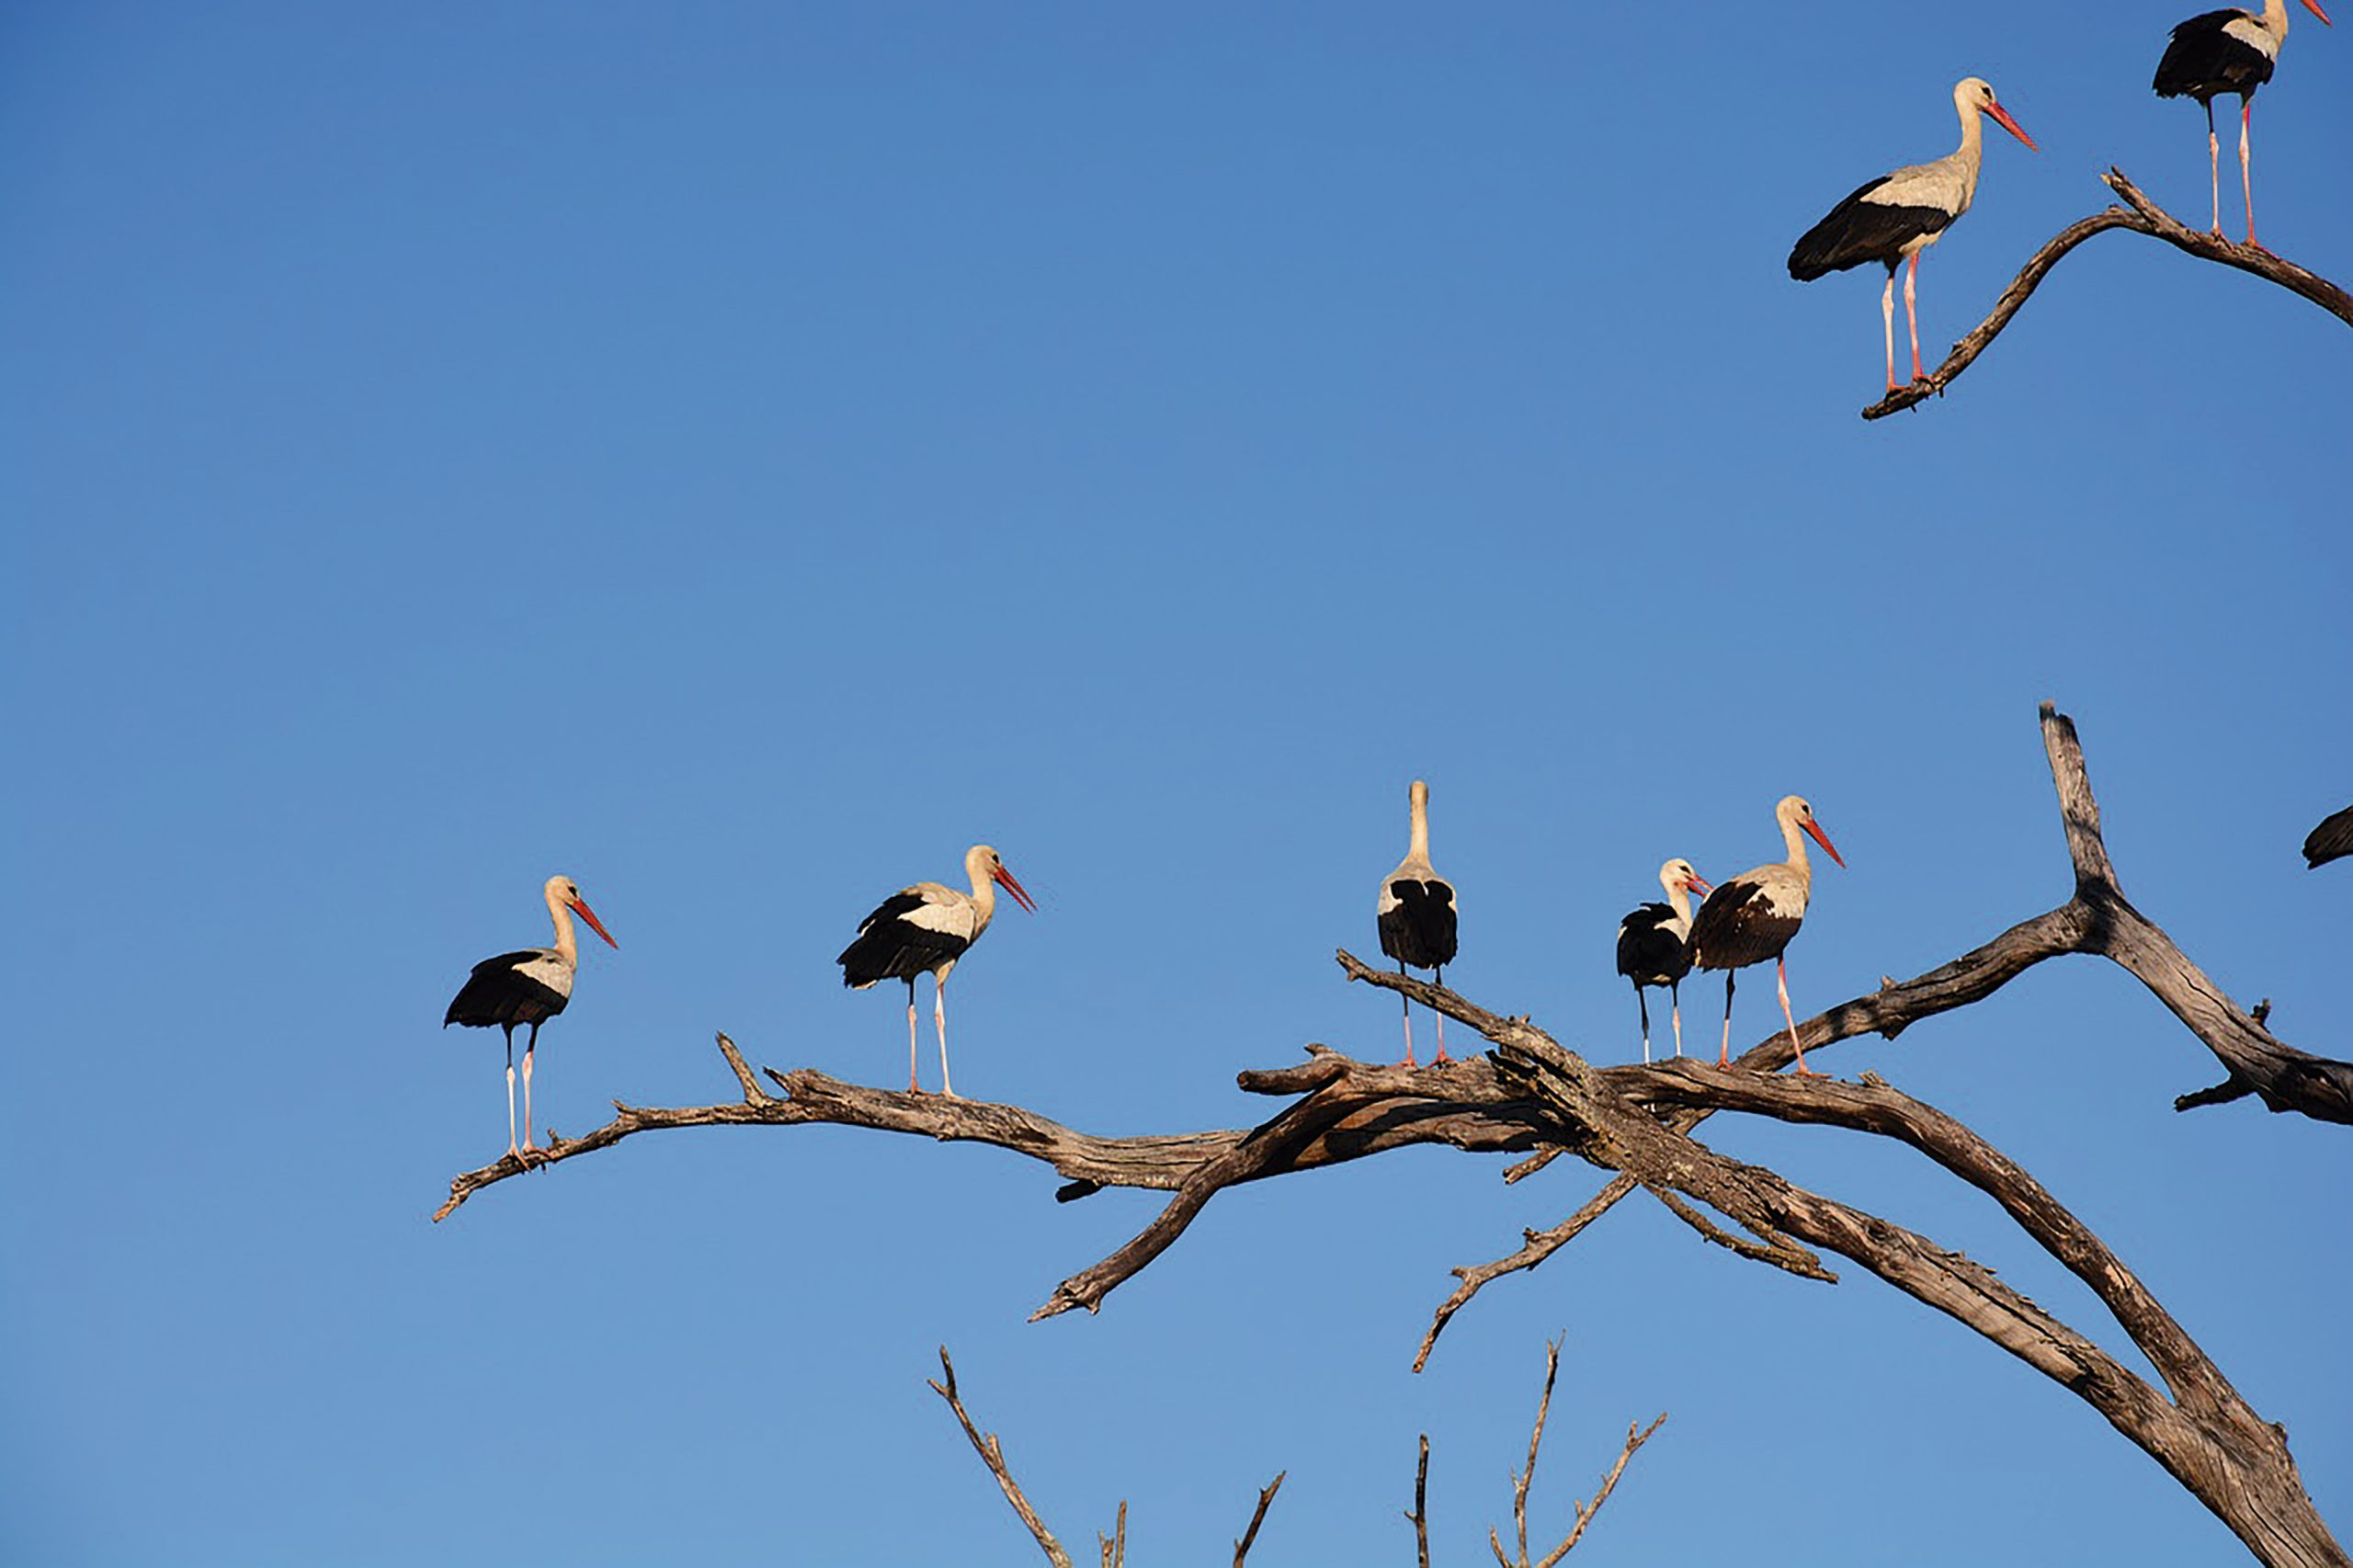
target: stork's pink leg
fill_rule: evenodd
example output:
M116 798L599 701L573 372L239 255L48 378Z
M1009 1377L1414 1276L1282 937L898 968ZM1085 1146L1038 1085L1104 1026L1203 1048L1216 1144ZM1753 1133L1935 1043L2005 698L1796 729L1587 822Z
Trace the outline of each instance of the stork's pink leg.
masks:
M521 1070L524 1091L524 1134L522 1149L526 1153L535 1149L532 1127L531 1093L535 1048L536 1026L533 1026L532 1038L527 1045Z
M1683 1054L1680 1037L1679 994L1676 985L1671 983L1671 1013L1675 1043L1675 1055L1679 1059ZM1647 1032L1645 1028L1645 1060L1648 1060Z
M2210 161L2210 176L2211 197L2211 232L2218 239L2222 237L2219 218L2219 141L2214 123L2211 96L2205 103L2209 124Z
M910 1078L909 1092L913 1094L921 1093L917 1073L917 1010L915 981L910 977L907 982L908 993L907 1016L910 1043Z
M517 1141L515 1098L516 1070L513 1058L511 1040L511 1024L506 1026L507 1058L506 1075L510 1132L509 1154L522 1164L521 1152Z
M956 1097L949 1074L946 1034L944 1005L945 975L936 978L935 995L935 1017L942 1062L943 1094L949 1097Z
M1777 957L1777 979L1779 999L1788 1023L1790 1038L1794 1051L1796 1070L1801 1074L1812 1076L1821 1075L1807 1067L1798 1038L1786 985L1785 960Z
M1899 389L1893 375L1893 334L1892 327L1893 306L1894 270L1891 268L1883 292L1882 301L1883 333L1885 342L1887 391L1893 392Z
M2239 150L2248 228L2246 244L2250 248L2263 249L2256 236L2252 205L2250 146L2251 117L2251 99L2242 97L2242 134ZM2219 233L2219 218L2217 214L2217 230Z
M1925 379L1920 359L1915 301L1915 285L1919 256L1919 251L1912 252L1907 268L1904 293L1911 344L1913 379L1915 382Z
M1436 1013L1437 1046L1433 1065L1444 1065L1449 1062L1443 1036L1444 1013ZM1442 966L1434 970L1434 978L1437 984L1443 986Z

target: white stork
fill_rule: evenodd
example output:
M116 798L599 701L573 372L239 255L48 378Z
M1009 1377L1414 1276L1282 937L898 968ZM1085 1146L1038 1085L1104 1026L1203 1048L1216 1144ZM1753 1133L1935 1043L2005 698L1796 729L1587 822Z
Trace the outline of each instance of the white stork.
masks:
M2213 122L2212 98L2223 93L2236 93L2242 101L2242 131L2239 149L2248 226L2246 244L2258 249L2252 211L2250 148L2251 100L2255 90L2271 78L2290 26L2285 0L2268 0L2261 15L2236 8L2217 9L2183 21L2174 28L2152 82L2159 97L2191 97L2202 105L2208 117L2213 234L2222 237L2219 212L2219 141ZM2302 1L2325 26L2331 21L2316 0Z
M992 846L978 844L968 850L964 864L972 890L968 893L934 882L916 883L893 893L860 922L856 939L837 956L846 987L861 990L885 979L903 979L907 984L910 1050L910 1093L921 1093L916 1072L916 978L928 971L935 978L935 1017L942 1061L943 1093L955 1098L949 1070L944 1006L945 982L957 962L992 923L995 908L995 885L1001 883L1024 908L1034 912L1036 905Z
M1812 1075L1799 1045L1786 984L1784 949L1799 929L1810 898L1811 870L1802 833L1812 837L1843 868L1843 859L1818 826L1808 801L1792 794L1778 802L1775 814L1788 849L1788 861L1763 865L1719 885L1705 900L1693 920L1688 943L1694 963L1702 969L1726 971L1726 1001L1723 1040L1718 1065L1729 1066L1729 1034L1735 970L1770 959L1776 960L1779 992L1800 1073Z
M521 1163L524 1152L533 1149L530 1100L536 1036L540 1023L564 1011L570 998L577 965L577 945L571 913L575 912L610 946L619 946L584 900L571 878L559 873L543 885L557 943L552 949L526 949L499 955L474 965L469 978L449 1006L443 1023L477 1027L500 1026L505 1033L507 1055L506 1082L510 1131L509 1154ZM512 1029L519 1024L529 1028L522 1070L525 1110L521 1144L516 1141L514 1094L516 1072L512 1051Z
M1381 952L1398 961L1402 976L1409 965L1432 970L1438 984L1443 985L1442 969L1457 953L1457 903L1454 887L1435 872L1428 856L1427 785L1417 778L1409 786L1410 843L1406 857L1381 882L1376 903L1379 937ZM1404 1066L1415 1066L1410 1027L1410 1000L1405 1000L1404 1008ZM1433 1064L1447 1063L1442 1015L1438 1017L1438 1046Z
M1617 971L1631 980L1637 993L1642 1025L1644 1062L1652 1061L1644 988L1663 985L1670 990L1676 1056L1681 1057L1678 983L1692 968L1688 941L1692 924L1691 892L1709 892L1710 886L1685 859L1672 858L1662 864L1658 875L1668 903L1647 902L1627 915L1618 929Z
M1915 290L1919 254L1972 206L1982 163L1981 114L1988 115L2032 150L2036 145L1997 101L1993 88L1983 78L1968 77L1956 84L1952 96L1963 131L1958 150L1940 159L1895 170L1857 188L1797 241L1787 262L1790 278L1804 282L1870 262L1882 263L1889 272L1882 302L1889 392L1897 391L1893 347L1893 294L1895 271L1908 258L1904 294L1911 341L1914 381L1924 379L1918 347Z

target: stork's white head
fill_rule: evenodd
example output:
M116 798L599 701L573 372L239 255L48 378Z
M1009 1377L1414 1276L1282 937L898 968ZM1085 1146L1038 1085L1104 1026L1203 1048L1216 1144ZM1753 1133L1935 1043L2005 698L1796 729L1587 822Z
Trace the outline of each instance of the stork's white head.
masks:
M968 852L966 862L968 876L975 887L981 886L985 880L1003 885L1025 909L1034 913L1037 907L1034 902L1006 867L997 851L988 845L975 845Z
M599 937L617 949L618 944L584 900L575 883L567 876L559 873L546 881L544 892L551 909L559 905L565 907L581 916Z
M1811 837L1843 868L1843 858L1817 824L1811 803L1802 797L1790 794L1777 804L1776 816L1786 827L1793 826Z
M2032 150L2040 150L2031 139L1998 102L1995 90L1985 79L1972 76L1961 80L1954 88L1954 102L1965 119L1978 112L1989 116Z
M1679 891L1695 892L1704 894L1711 890L1711 884L1701 878L1686 859L1671 858L1663 864L1659 872L1659 880L1664 889L1671 895Z

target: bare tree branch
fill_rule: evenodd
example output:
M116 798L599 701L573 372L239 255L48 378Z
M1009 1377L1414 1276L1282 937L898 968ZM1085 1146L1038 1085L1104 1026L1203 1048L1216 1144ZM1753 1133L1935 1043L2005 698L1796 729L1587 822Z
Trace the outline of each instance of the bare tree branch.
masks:
M1046 1163L1067 1178L1063 1199L1117 1184L1174 1192L1165 1210L1123 1248L1064 1281L1035 1316L1099 1303L1167 1248L1225 1187L1428 1142L1480 1153L1569 1153L1617 1177L1576 1215L1497 1263L1456 1271L1461 1285L1437 1313L1416 1367L1453 1313L1493 1278L1536 1266L1638 1185L1699 1231L1744 1256L1828 1280L1816 1251L1838 1254L1965 1324L2085 1399L2218 1515L2266 1563L2352 1566L2310 1505L2281 1433L2259 1419L2201 1352L2097 1239L2017 1166L1956 1121L1869 1078L1859 1085L1773 1075L1792 1055L1787 1034L1776 1029L1727 1071L1693 1060L1600 1068L1564 1050L1528 1018L1500 1017L1445 988L1369 967L1344 951L1336 958L1348 977L1417 1000L1483 1034L1495 1050L1448 1067L1414 1069L1362 1063L1319 1046L1296 1066L1240 1074L1241 1087L1290 1101L1256 1129L1108 1140L1074 1131L1019 1108L858 1087L808 1071L767 1074L785 1093L768 1095L723 1035L720 1047L745 1094L740 1102L668 1111L617 1106L616 1120L577 1141L555 1140L535 1165L551 1165L657 1128L730 1123L824 1122L994 1144ZM2271 1108L2353 1124L2353 1066L2290 1048L2229 998L2120 892L2073 723L2044 704L2041 726L2076 887L2067 902L1939 968L1846 1002L1799 1026L1808 1051L1873 1031L1891 1039L1915 1022L1982 999L2035 963L2065 953L2098 953L2131 971L2219 1058L2230 1076L2224 1089L2184 1096L2188 1104L2253 1094ZM2166 1387L2163 1393L1978 1264L1876 1216L1719 1153L1689 1134L1718 1109L1859 1130L1902 1141L1996 1199L2030 1238L2081 1278L2138 1345ZM526 1168L507 1158L454 1179L444 1216L477 1190Z
M1618 1458L1590 1501L1574 1504L1578 1521L1566 1538L1538 1564L1536 1568L1553 1568L1569 1551L1574 1549L1611 1493L1634 1454L1646 1443L1666 1418L1666 1413L1662 1412L1646 1428L1630 1422L1627 1438Z
M1553 1568L1578 1542L1634 1454L1666 1418L1664 1413L1645 1429L1630 1423L1627 1442L1590 1503L1572 1501L1576 1519L1568 1534L1541 1559L1531 1562L1528 1540L1527 1500L1549 1414L1549 1404L1557 1374L1560 1341L1550 1341L1547 1346L1547 1370L1532 1431L1526 1469L1513 1476L1513 1508L1517 1545L1517 1562L1506 1554L1495 1528L1490 1527L1489 1544L1500 1568Z
M2029 261L1997 301L1987 319L1956 343L1945 361L1925 378L1891 392L1861 412L1865 420L1878 419L1941 394L2004 328L2058 261L2084 240L2110 229L2122 228L2160 239L2196 257L2238 268L2284 287L2353 324L2353 294L2257 245L2238 245L2215 233L2192 231L2151 200L2116 167L2101 178L2128 205L2111 206L2074 223L2047 242Z
M1524 1111L1495 1099L1475 1060L1443 1069L1372 1068L1322 1049L1299 1067L1242 1074L1242 1087L1267 1095L1324 1094L1312 1114L1296 1106L1260 1128L1121 1138L1086 1135L1017 1107L851 1085L809 1069L767 1074L785 1093L767 1095L723 1033L719 1046L745 1092L743 1101L677 1108L637 1108L615 1101L616 1119L578 1140L553 1134L529 1165L508 1156L452 1179L449 1198L432 1216L442 1220L485 1186L608 1147L642 1131L709 1125L829 1123L996 1145L1046 1163L1069 1179L1065 1199L1111 1186L1174 1190L1179 1197L1131 1261L1139 1268L1175 1238L1218 1187L1356 1159L1410 1144L1441 1142L1471 1153L1547 1153ZM1870 1032L1892 1040L1915 1022L1985 998L2031 965L2067 953L2097 953L2130 970L2214 1052L2232 1075L2224 1086L2181 1097L2181 1109L2255 1094L2270 1108L2353 1125L2353 1064L2290 1048L2234 1003L2122 895L2108 856L2074 723L2044 703L2041 724L2077 884L2073 899L1938 968L1841 1004L1799 1025L1800 1041L1810 1051ZM1442 987L1368 967L1343 952L1339 960L1352 979L1402 993L1472 1025L1496 1017ZM1740 1057L1742 1066L1769 1072L1792 1060L1786 1031L1775 1030ZM1082 1298L1050 1301L1055 1312L1097 1303L1117 1278L1077 1278L1066 1285ZM1574 1231L1513 1268L1531 1267Z
M938 1349L946 1382L926 1380L929 1386L948 1403L970 1441L997 1482L1006 1497L1055 1568L1073 1568L1072 1560L1033 1509L1006 1464L998 1438L993 1434L983 1437L968 1415L959 1396L952 1362L944 1345ZM1121 1511L1121 1532L1124 1536L1124 1503Z
M1279 1473L1259 1494L1256 1508L1244 1535L1234 1543L1233 1568L1245 1568L1245 1559L1263 1522L1271 1503L1287 1475L1286 1471Z
M1427 1490L1429 1456L1428 1437L1426 1433L1420 1436L1415 1490L1415 1507L1407 1517L1415 1526L1417 1550L1417 1568L1430 1568L1430 1561L1427 1531Z

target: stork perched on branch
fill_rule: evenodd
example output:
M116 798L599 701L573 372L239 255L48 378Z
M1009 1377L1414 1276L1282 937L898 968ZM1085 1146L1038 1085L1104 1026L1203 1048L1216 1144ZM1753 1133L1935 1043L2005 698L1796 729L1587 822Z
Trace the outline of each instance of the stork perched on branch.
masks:
M1817 824L1810 803L1794 794L1779 801L1775 813L1789 854L1786 862L1763 865L1719 885L1707 898L1693 919L1689 941L1693 961L1702 969L1726 971L1724 1031L1718 1065L1729 1066L1730 1023L1736 969L1771 960L1776 962L1779 991L1799 1072L1809 1075L1794 1026L1786 983L1784 950L1802 922L1810 900L1811 869L1802 833L1813 838L1843 869L1843 859Z
M1644 1062L1652 1061L1644 988L1663 985L1670 990L1675 1056L1681 1057L1678 983L1692 968L1688 942L1693 917L1689 895L1694 891L1705 894L1711 888L1688 861L1676 858L1662 864L1658 876L1669 902L1643 903L1622 918L1617 939L1617 971L1633 982L1641 1017Z
M1457 904L1454 886L1435 872L1428 855L1427 785L1416 778L1409 789L1410 843L1406 857L1381 881L1376 908L1379 942L1383 954L1397 960L1401 975L1409 966L1432 969L1437 984L1443 985L1443 968L1457 953ZM1404 1000L1404 1066L1415 1065L1410 1026L1410 1000ZM1443 1015L1438 1016L1435 1065L1449 1062L1443 1037Z
M856 939L837 956L846 987L861 990L887 978L906 982L910 1053L910 1093L921 1093L916 1070L917 1043L916 978L928 971L935 978L935 1018L942 1061L943 1094L955 1098L949 1070L944 1006L945 982L957 962L992 923L995 908L995 886L1001 883L1024 908L1034 912L1036 904L990 846L974 845L964 858L970 893L928 881L907 886L887 899L861 921Z
M2247 224L2247 245L2259 249L2252 211L2250 142L2252 96L2271 76L2290 27L2286 0L2268 0L2260 15L2235 8L2218 9L2185 20L2174 28L2153 80L2153 90L2161 97L2190 97L2203 106L2209 123L2211 233L2222 237L2219 212L2219 142L2213 119L2212 98L2234 92L2241 98L2242 128L2239 148ZM2316 0L2302 2L2325 26L2331 21Z
M531 1083L537 1033L540 1023L566 1010L577 966L577 945L571 914L575 911L609 946L619 946L584 900L571 878L560 874L548 879L543 889L557 943L552 949L524 949L499 955L477 963L447 1010L443 1026L502 1027L507 1053L506 1082L510 1130L509 1154L520 1161L525 1151L532 1150ZM529 1028L522 1070L525 1111L521 1144L516 1141L514 1093L516 1072L512 1051L512 1029L519 1024Z
M1904 295L1911 342L1914 381L1926 379L1920 359L1915 299L1918 255L1972 206L1982 164L1982 115L1988 115L2032 150L2036 145L1997 101L1993 87L1982 78L1967 77L1955 85L1952 96L1962 131L1960 148L1941 159L1894 170L1857 188L1797 241L1787 261L1790 278L1804 282L1873 261L1885 265L1888 276L1882 300L1888 391L1896 391L1892 328L1894 272L1907 261Z

